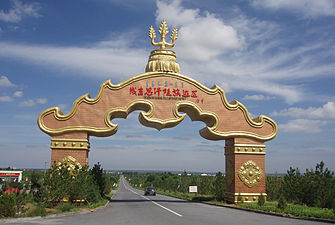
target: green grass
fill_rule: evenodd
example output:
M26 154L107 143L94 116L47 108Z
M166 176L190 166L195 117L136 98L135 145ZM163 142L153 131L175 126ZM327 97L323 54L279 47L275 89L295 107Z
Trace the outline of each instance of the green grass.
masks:
M76 208L73 204L69 203L62 203L60 204L56 207L56 208L62 211L63 212L68 212L75 211L76 209Z
M175 192L165 191L157 189L158 190L156 190L158 194L161 194L175 197L188 200L192 200L192 196L193 197L196 195L187 193Z
M36 207L27 214L28 217L41 216L46 216L47 214L45 207L46 206L41 205L43 204L38 204Z
M330 209L326 209L314 207L310 207L302 205L288 204L284 211L277 208L278 202L266 202L263 206L259 206L256 201L256 203L247 203L235 205L237 207L252 209L261 211L270 212L293 215L294 216L304 218L319 218L335 220L335 213ZM183 199L194 201L200 201L212 203L220 205L228 205L227 203L216 201L213 196L209 195L197 195L188 193L172 192L167 191L157 190L157 193Z
M191 193L193 194L189 193L174 192L159 190L158 188L157 193L170 196L179 198L192 201L199 201L197 202L206 201L210 201L214 199L213 196L209 195L202 195Z
M264 211L270 212L274 212L279 213L288 214L299 217L306 218L312 217L316 218L320 218L329 219L335 220L335 215L333 211L333 210L321 208L314 207L310 207L302 205L288 204L288 206L283 210L278 209L277 206L277 202L266 202L263 206L259 206L257 203L241 204L237 205L242 208L246 208Z
M107 199L103 199L99 201L99 202L91 204L86 205L82 208L87 208L92 209L97 208L103 206L108 202L110 201Z
M111 198L113 198L111 197L115 194L112 192L110 192L110 193L106 195L106 197Z
M77 205L69 203L62 203L60 204L55 208L63 212L76 212L81 210L79 209L95 209L99 207L104 206L108 201L109 203L109 199L101 199L101 200L95 203L81 205Z

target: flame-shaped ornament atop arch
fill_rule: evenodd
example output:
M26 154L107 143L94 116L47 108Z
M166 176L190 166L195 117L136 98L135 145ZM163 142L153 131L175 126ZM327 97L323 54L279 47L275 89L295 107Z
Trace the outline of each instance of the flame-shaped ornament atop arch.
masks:
M278 128L275 122L268 117L262 115L255 119L251 119L245 106L237 101L228 102L226 98L225 93L220 87L216 86L208 88L196 81L186 76L180 74L168 72L148 72L133 77L119 84L115 85L109 80L103 83L100 88L99 92L95 98L90 98L89 94L83 95L75 101L71 110L68 114L64 115L58 107L49 108L41 113L38 118L38 124L40 129L51 136L54 136L78 132L84 133L95 136L110 136L117 132L118 124L111 123L113 118L126 118L133 110L141 110L139 117L140 122L145 126L153 127L159 130L177 125L185 118L186 114L194 121L203 121L207 126L200 130L200 136L210 140L219 140L240 137L245 137L254 139L262 142L270 140L276 136Z

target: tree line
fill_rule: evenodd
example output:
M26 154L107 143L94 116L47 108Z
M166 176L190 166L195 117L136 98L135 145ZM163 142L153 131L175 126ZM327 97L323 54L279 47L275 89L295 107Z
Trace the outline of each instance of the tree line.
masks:
M288 202L298 204L316 207L334 209L335 211L335 184L334 171L331 171L327 168L325 168L325 164L322 161L316 165L315 169L306 169L305 173L301 173L299 169L290 167L290 168L284 176L279 176L276 174L273 176L266 176L266 188L269 201L270 200L274 200L279 201L281 198Z
M335 183L334 172L325 167L324 162L321 162L316 165L315 169L308 169L302 174L298 168L290 168L285 175L279 176L278 174L266 176L266 187L267 199L271 201L280 201L280 207L285 208L287 203L292 203L323 208L335 209ZM220 171L214 176L188 175L185 171L183 174L179 175L170 173L156 174L146 174L130 173L126 175L130 183L135 187L139 187L154 186L159 190L177 193L188 193L188 186L198 186L198 191L199 195L210 195L218 201L224 201L225 183L225 177Z
M159 190L172 192L177 193L188 193L189 189L189 186L198 186L198 193L201 195L211 195L219 201L224 201L225 185L225 178L223 174L219 172L214 176L188 175L186 171L180 175L171 173L155 174L145 174L131 173L125 174L128 180L133 186L138 188L143 187L152 186Z
M24 178L22 182L7 182L1 181L0 200L0 217L14 217L19 214L24 214L27 209L26 209L25 205L29 203L32 204L37 212L29 212L27 216L46 214L45 207L52 208L56 207L66 202L69 204L86 205L93 204L99 202L109 194L114 183L118 183L119 175L111 175L104 172L103 169L99 163L95 164L91 170L87 166L81 167L77 166L73 167L72 165L66 163L54 164L47 172L35 171L24 172L23 177L27 177L27 182Z

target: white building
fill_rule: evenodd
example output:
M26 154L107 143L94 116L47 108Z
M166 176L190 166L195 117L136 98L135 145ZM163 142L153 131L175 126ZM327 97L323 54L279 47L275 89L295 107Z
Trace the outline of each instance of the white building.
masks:
M24 171L4 171L0 170L0 179L5 180L14 179L12 180L16 179L16 181L21 182L22 178L22 172Z

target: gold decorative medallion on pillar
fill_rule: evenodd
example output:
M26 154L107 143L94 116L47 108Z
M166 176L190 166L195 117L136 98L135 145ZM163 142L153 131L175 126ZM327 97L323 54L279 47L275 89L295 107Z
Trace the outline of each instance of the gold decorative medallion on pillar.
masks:
M67 156L63 158L58 164L59 166L64 165L62 166L67 166L72 170L74 170L76 166L80 169L82 168L81 164L74 158L71 156Z
M261 169L257 165L254 161L250 160L246 162L239 168L238 175L240 179L246 186L251 187L255 186L261 179L263 175L263 173Z

